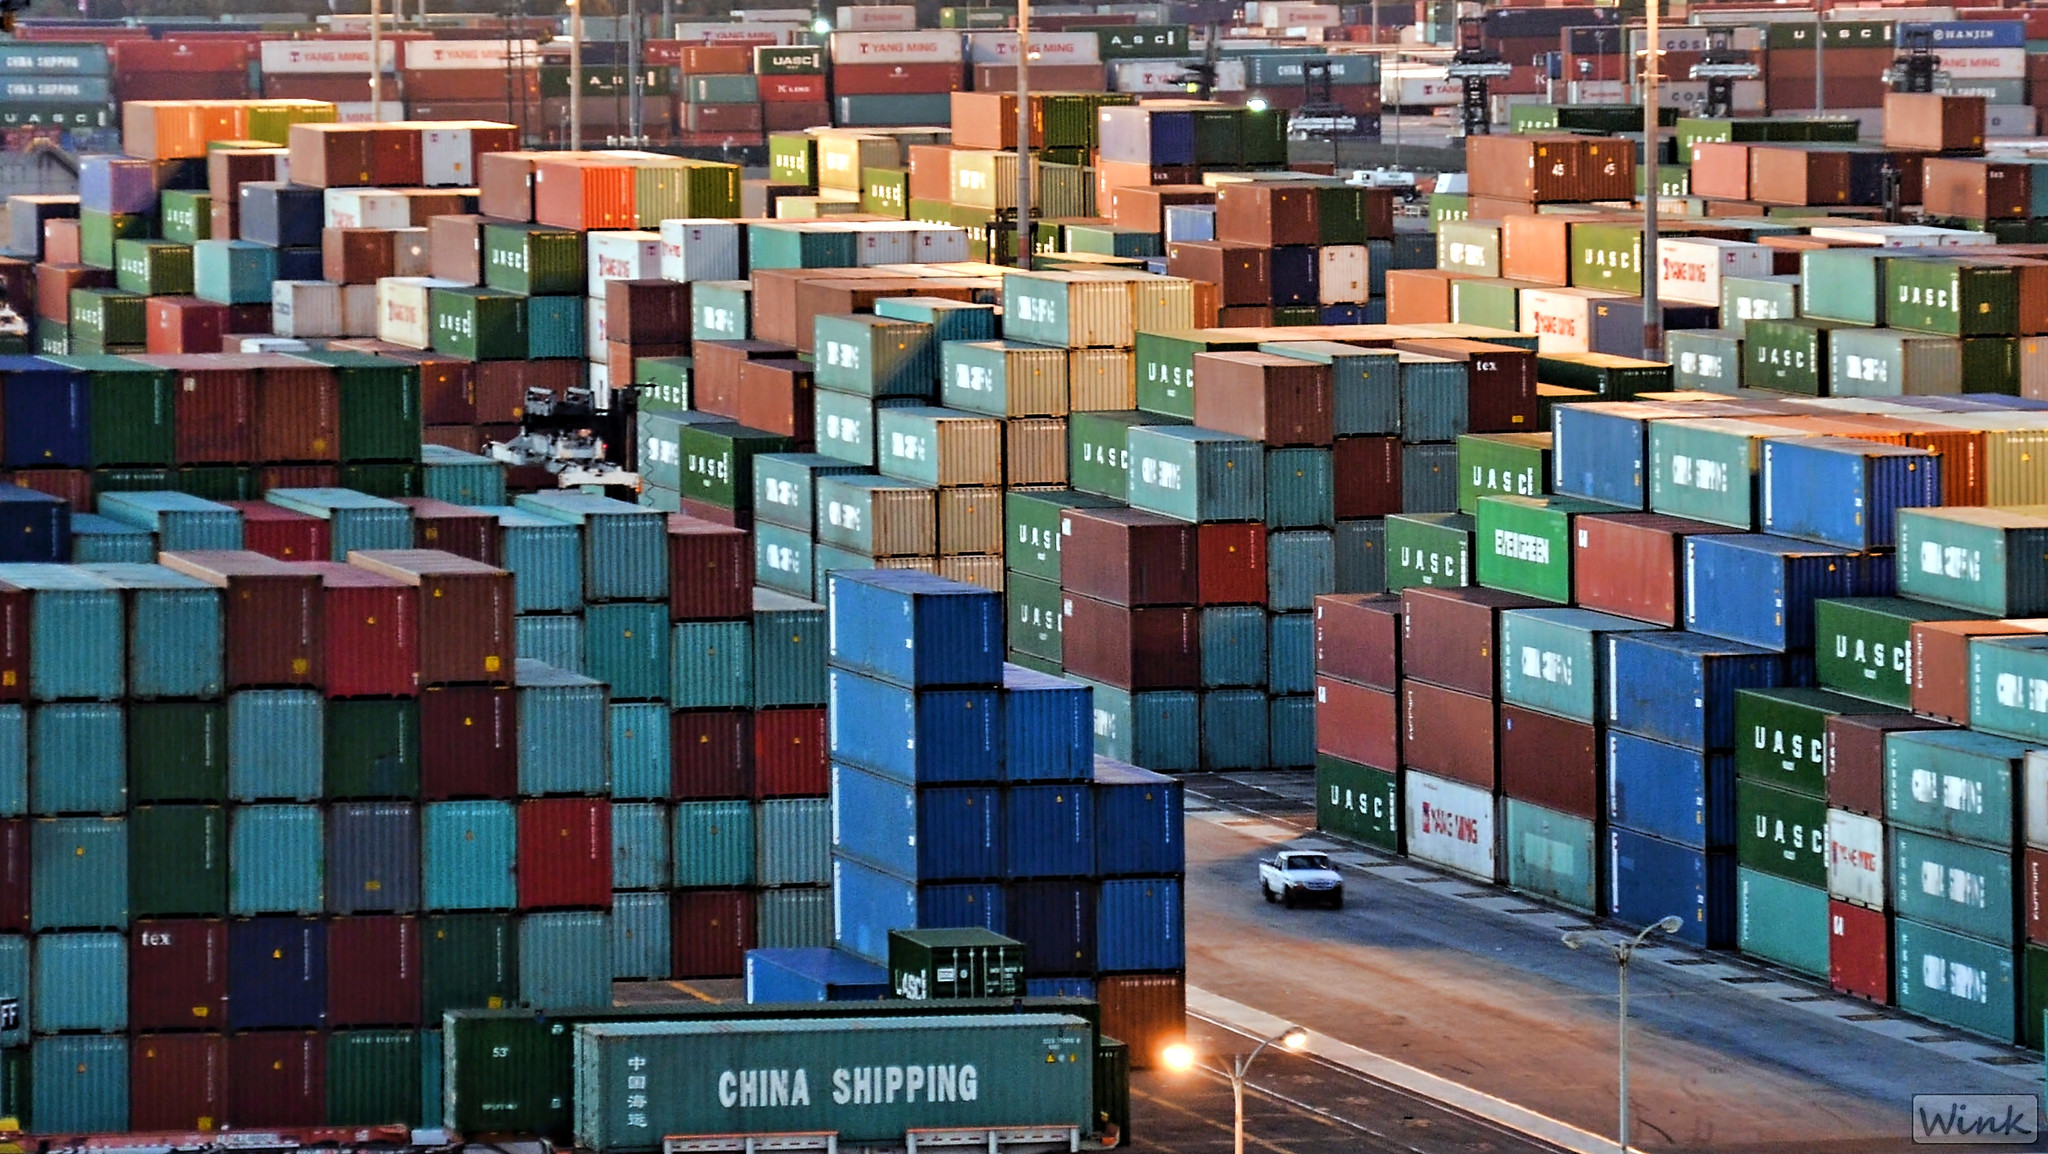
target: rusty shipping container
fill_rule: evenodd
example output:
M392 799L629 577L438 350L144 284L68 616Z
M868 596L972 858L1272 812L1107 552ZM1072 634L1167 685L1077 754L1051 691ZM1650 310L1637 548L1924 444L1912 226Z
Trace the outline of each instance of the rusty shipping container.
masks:
M361 550L350 553L350 563L415 586L420 592L420 676L422 684L512 684L515 659L513 578L510 572L444 551L416 550Z

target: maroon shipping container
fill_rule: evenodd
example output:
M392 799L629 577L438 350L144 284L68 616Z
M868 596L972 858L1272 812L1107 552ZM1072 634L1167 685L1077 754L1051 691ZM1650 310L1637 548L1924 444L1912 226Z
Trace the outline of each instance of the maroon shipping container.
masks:
M1440 339L1396 340L1393 349L1463 362L1467 367L1469 433L1524 432L1538 430L1536 354L1527 350L1473 340L1448 338Z
M476 423L480 425L516 425L523 419L528 389L544 389L559 399L568 388L581 387L584 365L579 361L550 359L537 361L499 360L479 362L474 365Z
M704 521L730 529L751 530L753 522L752 513L732 509L687 497L681 497L678 502L681 515Z
M752 714L754 766L753 773L753 795L756 800L793 797L819 797L830 795L826 708L767 709Z
M1969 646L1971 638L2028 634L2048 631L2048 619L2025 621L1958 621L1914 623L1911 628L1911 710L1967 726L1970 717Z
M1399 700L1394 692L1371 688L1324 675L1316 678L1316 751L1390 772L1397 770L1400 764Z
M1489 698L1497 696L1497 660L1494 652L1498 615L1502 610L1545 607L1545 603L1499 591L1474 587L1417 588L1403 590L1402 675ZM1490 718L1485 729L1490 735L1493 727Z
M326 694L331 697L411 697L418 693L422 639L418 622L421 614L419 591L406 583L368 569L324 560L305 564L321 576L326 644Z
M1827 800L1830 806L1881 818L1885 812L1885 736L1891 732L1948 727L1946 721L1900 713L1843 715L1826 718L1824 745L1824 760Z
M1139 510L1071 508L1061 515L1061 583L1064 590L1122 607L1191 605L1198 600L1196 526L1179 520Z
M1216 239L1228 243L1271 247L1282 245L1317 245L1321 243L1316 190L1308 185L1249 182L1224 186L1217 190L1214 231Z
M233 1034L229 1041L229 1065L228 1122L237 1127L318 1126L325 1121L326 1048L324 1035L313 1031L260 1031Z
M521 910L611 907L612 859L611 803L605 798L557 798L524 801L519 805L517 861L518 897Z
M748 798L755 792L753 713L735 710L689 710L672 713L671 731L672 791L675 800L706 800Z
M1193 359L1194 389L1194 423L1200 427L1233 433L1274 446L1329 446L1335 433L1330 366L1302 359L1252 351L1198 353Z
M1234 246L1212 241L1177 241L1167 246L1169 275L1208 282L1219 286L1220 303L1225 306L1269 306L1273 299L1269 248ZM1119 214L1116 222L1126 227L1136 227ZM1156 190L1117 189L1118 194Z
M0 819L0 933L28 933L30 926L30 883L29 822L24 819Z
M481 214L500 220L526 222L533 221L534 165L547 154L528 152L487 153L478 158L477 168L479 179L479 210Z
M1399 594L1324 594L1315 598L1314 660L1316 673L1389 691L1398 689L1399 654L1403 604Z
M435 549L353 551L349 563L417 587L419 599L419 676L421 684L512 684L516 655L513 575L505 570Z
M1103 1034L1126 1041L1132 1066L1138 1069L1157 1068L1164 1060L1164 1050L1187 1037L1186 980L1184 973L1104 975L1096 985Z
M413 511L415 549L436 550L495 567L500 561L500 525L496 515L472 507L456 505L432 497L393 498Z
M152 297L146 299L146 351L153 354L220 353L229 314L227 306L188 296Z
M1832 899L1829 903L1830 925L1830 985L1834 990L1885 1005L1892 1004L1891 938L1889 914Z
M160 553L160 563L224 589L225 665L227 688L318 686L325 685L322 577L316 571L246 550L171 552Z
M413 355L399 357L419 366L422 420L428 424L471 424L477 421L476 388L477 365L473 362L409 350L404 351Z
M255 472L257 492L266 492L280 488L330 488L341 487L340 470L338 465L268 465L259 467Z
M1500 709L1498 742L1501 792L1508 797L1595 821L1604 816L1600 730L1597 726L1505 704Z
M256 460L255 399L257 372L243 357L180 355L139 357L151 366L175 372L174 432L176 461L181 464L218 463L240 464Z
M688 342L692 334L691 291L688 284L656 279L641 280L613 280L606 283L606 332L609 340L632 343L673 344Z
M2043 892L2048 889L2048 853L2029 846L2024 852L2022 865L2024 877L2024 931L2028 941L2048 944L2048 893Z
M738 421L748 427L788 436L806 445L814 441L815 405L813 394L814 370L810 364L795 359L747 360L739 369Z
M339 385L333 369L309 364L289 367L277 366L260 369L254 387L255 461L267 463L339 461Z
M744 531L681 514L671 514L667 521L670 570L670 614L673 621L750 619L753 611L754 557L752 541Z
M420 762L422 799L432 801L466 798L510 798L516 793L518 744L515 690L496 686L428 686L420 694Z
M1128 690L1194 688L1200 685L1199 611L1190 607L1125 608L1080 595L1063 596L1065 662L1068 673Z
M28 700L31 608L31 594L16 586L0 581L0 702L23 702Z
M225 1034L210 1033L142 1034L132 1040L129 1077L129 1126L135 1131L210 1132L219 1129L227 1120L228 1046Z
M228 968L226 923L215 920L137 921L130 931L129 1026L135 1031L224 1029L226 1025Z
M1402 509L1402 448L1400 440L1394 437L1337 437L1333 443L1334 515L1340 520L1377 517L1400 513Z
M327 929L328 1024L333 1027L418 1027L422 1018L421 934L417 919L409 916L357 916L333 918Z
M689 345L693 363L691 380L693 404L700 410L740 420L742 392L741 369L747 361L757 359L786 360L792 352L788 346L760 340L726 341L698 340ZM607 318L608 332L618 332Z
M1690 535L1733 532L1737 530L1660 514L1620 513L1587 515L1573 520L1573 598L1582 607L1672 627L1677 626L1683 602L1684 538Z
M1267 583L1267 543L1264 525L1256 523L1203 523L1195 527L1197 551L1197 601L1202 606L1227 605L1263 605L1266 599Z
M92 507L92 480L90 472L76 469L26 469L7 473L5 478L15 486L40 492L64 500L76 511Z
M1493 700L1418 681L1404 680L1401 690L1402 708L1403 763L1406 767L1491 790L1498 786L1495 704Z
M743 975L744 954L755 946L754 894L744 890L696 890L674 892L671 905L672 975L678 979L731 978Z

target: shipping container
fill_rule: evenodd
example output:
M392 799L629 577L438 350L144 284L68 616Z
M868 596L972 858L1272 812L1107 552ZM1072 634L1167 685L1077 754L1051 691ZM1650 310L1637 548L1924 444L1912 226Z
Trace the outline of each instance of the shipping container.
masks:
M1607 837L1610 913L1616 920L1629 925L1648 925L1675 912L1683 924L1676 936L1683 941L1710 948L1723 948L1736 944L1736 865L1733 852L1693 849L1617 827L1610 827Z

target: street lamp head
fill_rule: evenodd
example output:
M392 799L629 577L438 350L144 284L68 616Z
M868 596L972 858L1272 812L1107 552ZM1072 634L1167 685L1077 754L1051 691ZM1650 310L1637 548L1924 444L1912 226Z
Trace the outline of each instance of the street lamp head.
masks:
M1192 1047L1184 1042L1176 1042L1165 1047L1161 1054L1161 1059L1167 1068L1179 1072L1183 1072L1192 1069L1195 1064L1196 1055Z
M1678 915L1670 915L1656 923L1655 928L1666 934L1676 934L1683 926L1683 921Z
M1304 1048L1308 1042L1308 1032L1300 1026L1291 1026L1280 1035L1280 1041L1285 1048L1298 1051Z
M831 22L822 16L813 21L811 31L820 36L829 35L832 31Z
M1257 112L1263 112L1268 108L1268 104L1265 99L1256 97L1247 101L1246 106L1250 111Z
M1591 938L1589 934L1579 931L1574 931L1563 934L1561 940L1566 947L1575 951L1582 949Z

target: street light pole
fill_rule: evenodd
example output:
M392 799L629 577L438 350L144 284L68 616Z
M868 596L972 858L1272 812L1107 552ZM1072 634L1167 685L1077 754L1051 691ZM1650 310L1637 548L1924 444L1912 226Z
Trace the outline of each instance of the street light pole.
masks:
M1017 35L1017 146L1016 233L1015 240L1017 269L1028 270L1032 268L1032 182L1030 141L1031 111L1029 91L1030 27L1031 0L1019 0ZM998 259L997 254L990 253L991 262Z
M571 151L580 151L582 142L582 110L583 88L582 52L584 27L580 0L565 0L569 16L570 61L569 130Z
M1562 941L1569 949L1578 950L1590 943L1609 946L1618 965L1619 1025L1618 1051L1619 1061L1618 1081L1619 1097L1618 1126L1618 1148L1621 1154L1628 1154L1630 1148L1631 1120L1629 1092L1628 987L1629 967L1635 951L1644 945L1653 933L1675 934L1684 924L1680 917L1673 914L1641 930L1632 940L1617 941L1594 933L1576 931L1563 935Z
M1234 1107L1234 1154L1244 1154L1245 1137L1244 1120L1244 1088L1247 1075L1253 1062L1264 1049L1276 1042L1291 1050L1300 1050L1307 1043L1307 1033L1302 1027L1293 1026L1260 1042L1248 1055L1233 1055L1231 1073Z
M1644 127L1644 220L1638 262L1642 283L1644 359L1659 360L1662 346L1661 317L1656 271L1660 265L1657 254L1660 199L1660 101L1659 84L1661 68L1659 10L1663 0L1646 0L1647 40L1643 69Z

